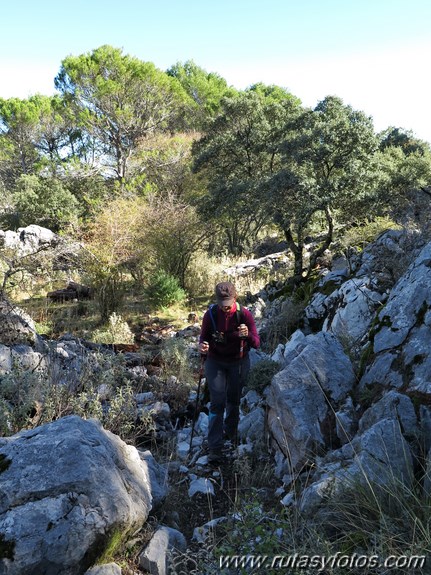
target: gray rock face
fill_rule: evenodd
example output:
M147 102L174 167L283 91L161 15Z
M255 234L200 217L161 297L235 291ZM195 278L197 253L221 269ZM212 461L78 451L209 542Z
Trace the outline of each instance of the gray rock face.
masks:
M336 433L342 445L348 443L354 436L357 430L357 418L353 402L350 396L346 398L346 399L335 414L336 424Z
M2 344L0 344L0 375L4 374L7 372L11 371L12 367L12 354L10 348Z
M328 499L335 499L341 496L344 492L356 489L361 485L377 494L379 487L385 486L384 489L389 491L403 484L410 486L413 478L413 460L410 445L406 440L401 430L401 426L392 413L390 417L379 420L361 434L356 436L350 444L335 452L328 453L327 457L320 462L319 470L316 474L313 483L302 492L299 506L302 512L310 516L318 513Z
M69 416L46 425L0 440L0 455L2 462L0 489L0 536L7 551L0 560L0 573L7 575L73 575L82 573L93 564L103 552L114 535L133 533L146 521L152 504L151 479L147 464L139 456L137 450L103 428L94 420L83 420L76 416Z
M284 364L287 365L294 359L295 359L304 348L307 344L306 336L304 335L302 331L298 329L291 336L285 346L283 354Z
M265 418L263 407L258 406L240 420L238 427L238 431L239 437L249 443L261 441L264 436Z
M304 313L309 322L318 321L322 322L322 331L332 331L340 340L348 341L353 344L361 341L368 331L377 309L387 296L377 291L369 278L364 277L360 278L352 278L346 281L328 295L317 291ZM333 281L326 281L320 289L327 289L332 285Z
M336 291L337 305L335 313L327 318L323 326L324 331L329 330L333 332L340 340L344 338L351 343L360 342L368 331L372 320L378 307L386 297L370 288L373 286L368 278L362 278L358 279L354 278L347 281Z
M295 359L284 369L275 375L267 392L267 400L269 407L268 424L277 444L289 461L292 471L298 471L305 462L319 450L329 445L332 426L331 421L332 409L342 402L351 390L354 383L354 374L350 360L345 354L340 343L332 334L320 332L316 335L310 335L306 337L307 344Z
M46 371L48 365L47 356L39 352L34 351L32 347L24 344L19 344L11 347L11 354L13 366L19 371L28 371L40 373Z
M427 244L422 250L416 259L394 287L385 306L379 314L379 322L376 326L373 344L374 360L365 373L360 383L360 387L379 385L386 387L403 388L406 392L429 396L431 392L431 382L429 376L431 370L431 244Z
M148 472L150 483L153 508L163 502L167 494L168 488L168 472L165 466L162 465L157 462L149 450L142 451L138 449L139 456L148 468Z
M359 423L359 434L367 430L380 421L389 417L398 422L403 434L407 437L414 438L418 433L418 422L414 407L411 399L407 396L392 390L387 393L364 413Z
M431 308L431 244L427 244L413 263L399 281L392 291L385 307L380 316L382 323L381 329L375 334L374 343L374 351L378 353L398 346L404 343L417 322L426 320L426 325L431 325L431 318L428 312Z
M402 375L395 367L400 362L400 350L391 350L387 352L376 356L372 364L368 366L358 386L362 389L368 387L373 388L374 384L378 383L378 384L394 388L401 388L403 385L403 379Z
M17 307L12 305L5 298L0 298L0 343L9 346L20 344L30 345L34 347L38 344L42 347L42 343L35 329L34 323L29 316Z

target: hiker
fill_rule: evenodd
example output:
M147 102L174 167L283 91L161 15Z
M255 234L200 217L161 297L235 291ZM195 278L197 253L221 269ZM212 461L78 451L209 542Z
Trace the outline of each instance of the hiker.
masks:
M253 317L249 310L239 305L236 301L237 293L234 285L229 282L223 282L216 285L215 292L217 304L209 307L203 318L199 344L199 352L206 355L205 368L205 374L210 396L210 406L208 424L208 462L213 463L222 460L222 450L224 443L224 439L229 439L235 445L237 441L237 430L239 419L239 407L243 383L249 370L250 362L247 351L252 347L257 348L261 345Z

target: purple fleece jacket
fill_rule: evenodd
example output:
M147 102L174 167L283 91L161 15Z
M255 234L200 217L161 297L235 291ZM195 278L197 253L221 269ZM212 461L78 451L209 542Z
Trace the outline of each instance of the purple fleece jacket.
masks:
M209 345L208 357L227 362L237 361L240 357L240 341L238 330L239 325L236 312L236 302L227 314L217 306L217 318L216 325L219 332L225 332L226 343L216 343L212 336L214 329L209 310L204 314L199 342L207 341ZM252 314L249 310L242 306L240 307L240 321L248 326L248 336L245 340L244 351L244 357L248 352L249 347L258 348L260 344L260 340Z

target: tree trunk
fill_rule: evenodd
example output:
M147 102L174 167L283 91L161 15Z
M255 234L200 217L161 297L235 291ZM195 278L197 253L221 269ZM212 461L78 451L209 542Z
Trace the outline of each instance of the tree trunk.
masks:
M320 256L322 256L326 249L328 249L331 244L333 240L333 218L330 210L328 206L324 210L325 216L327 221L328 227L325 239L321 246L317 249L310 255L310 259L308 268L307 273L307 279L314 268L315 268L317 260Z
M298 238L298 243L295 243L290 227L283 229L284 233L288 246L291 250L294 255L294 277L299 280L302 278L303 262L303 244L302 237Z

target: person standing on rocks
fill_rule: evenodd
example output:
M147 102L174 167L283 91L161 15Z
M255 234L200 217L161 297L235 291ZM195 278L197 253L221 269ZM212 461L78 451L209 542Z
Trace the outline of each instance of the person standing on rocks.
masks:
M250 348L259 348L260 340L253 317L250 311L237 303L237 293L234 285L230 282L223 282L216 285L215 294L217 304L210 306L203 317L199 345L200 354L206 355L205 374L210 396L210 406L208 424L208 445L209 451L208 460L211 464L221 460L223 456L222 449L226 438L236 445L239 419L239 408L243 384L250 367L250 362L248 353Z

